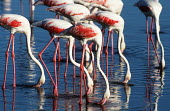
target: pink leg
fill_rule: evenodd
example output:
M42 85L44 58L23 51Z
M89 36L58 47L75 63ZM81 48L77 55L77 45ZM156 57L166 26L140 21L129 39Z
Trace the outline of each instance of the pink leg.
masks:
M46 49L51 43L54 39L55 38L51 38L51 39L48 43L39 54L38 53L39 58L44 66L53 84L55 87L55 83L49 71L42 58L42 55L43 53Z
M60 38L56 38L59 40L57 40L59 44L58 49L58 61L61 61L62 59L60 51L60 41L59 43Z
M64 75L65 78L67 74L68 64L68 51L69 41L67 41L66 46L66 65Z
M54 65L54 71L55 85L53 91L54 96L58 96L58 78L56 68L57 70L56 63L56 58L57 52L59 45L59 41L56 45L56 49L54 53L53 61Z
M15 59L14 46L14 37L13 35L12 42L12 56L11 54L12 58L13 70L13 86L15 89L16 85L16 74L15 63Z
M6 77L8 65L8 63L9 51L11 43L12 40L14 35L12 33L10 36L10 41L9 39L8 46L6 52L6 57L5 68L4 75L4 79L2 87L2 89L5 89L6 87L5 83L6 85Z
M82 59L81 61L80 68L80 97L79 104L82 104L82 81L84 73L84 58L86 45L87 44L83 45Z
M111 36L112 48L112 57L114 54L114 41L113 34L113 30L111 30L111 35L109 36Z
M111 36L111 31L108 31L108 35L107 39L106 46L105 54L108 55L108 48L109 40Z
M101 55L103 51L104 42L104 38L105 30L103 26L101 32L102 30L102 44Z
M151 26L150 33L150 39L152 43L154 49L158 62L159 64L160 62L160 60L159 60L157 51L152 37L152 33L154 22L154 18L152 18Z
M150 53L150 46L149 45L150 39L149 35L150 37L148 30L148 17L146 17L146 28L147 38L148 50L148 67L150 63L149 61L150 59L149 55L150 55L149 51Z
M94 68L93 73L93 80L96 80L96 75L94 63L94 60L92 60L93 70ZM89 47L90 53L91 55L92 53L92 47L94 43L93 42L87 47ZM102 54L102 53L101 52L101 54Z
M58 61L60 61L62 59L60 53L60 43L59 42L60 38L57 38L57 44L55 40L53 41L55 46L59 48L57 48L58 54ZM54 38L52 33L49 32L49 33L52 39L53 38ZM56 56L56 55L55 54L55 56ZM53 60L54 60L54 59L53 58Z

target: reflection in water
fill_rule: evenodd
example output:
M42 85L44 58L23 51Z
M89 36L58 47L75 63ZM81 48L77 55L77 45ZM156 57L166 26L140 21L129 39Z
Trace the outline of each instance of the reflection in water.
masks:
M7 98L6 94L6 90L1 90L3 91L3 95L4 107L4 111L8 111L10 109L7 107L7 103L9 102L9 100L5 98ZM12 104L12 111L15 111L15 106L16 92L16 88L13 88L12 99L11 98L12 102L11 101ZM2 109L1 108L1 110L2 110Z
M11 11L11 0L4 0L3 5L4 9L2 10L7 11Z
M37 88L37 90L39 97L38 106L38 110L43 110L44 108L43 107L46 99L45 98L45 92L43 88Z
M146 110L157 111L158 109L158 105L159 99L162 94L164 86L164 77L165 73L164 70L159 69L155 68L155 67L158 67L157 61L157 57L155 56L154 55L152 59L151 57L148 61L149 61L148 72L146 76L146 103L147 103L145 111ZM150 66L154 66L154 69L153 67L152 67ZM153 59L152 61L150 60Z
M30 23L33 23L34 21L34 16L35 6L32 4L36 1L34 0L30 0Z

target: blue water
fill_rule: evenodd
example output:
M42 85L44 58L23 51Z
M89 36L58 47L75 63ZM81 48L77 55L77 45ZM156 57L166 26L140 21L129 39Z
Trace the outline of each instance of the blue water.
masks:
M169 28L170 24L169 7L170 1L160 1L163 7L163 9L160 18L160 23L161 29L160 33L161 39L165 49L165 56L166 66L165 70L161 72L157 69L158 65L153 49L150 50L150 61L148 58L147 44L145 30L145 16L135 7L132 5L139 0L123 0L124 4L123 10L121 14L125 21L125 28L124 32L126 45L126 49L124 53L130 64L132 76L132 78L127 85L118 84L123 80L126 70L126 65L120 58L118 54L116 45L117 35L114 35L115 41L115 51L114 60L109 54L108 71L110 86L111 96L104 106L95 104L102 98L103 90L105 86L99 73L98 72L95 87L94 94L90 96L92 103L86 103L85 97L83 97L83 104L79 106L79 68L76 68L76 78L73 78L74 71L74 67L69 61L69 65L66 79L64 78L66 55L65 57L66 40L61 40L61 53L63 60L57 64L57 70L59 78L58 82L59 86L59 96L54 98L52 91L53 88L47 72L45 70L46 82L41 88L36 88L28 87L28 85L35 85L38 79L40 71L38 67L30 58L27 53L25 44L26 40L24 34L16 34L15 41L16 68L17 80L17 85L16 89L12 89L13 77L12 62L10 57L9 62L7 76L6 91L0 90L0 107L2 111L8 111L12 110L21 111L48 111L52 110L69 111L75 111L79 110L86 111L100 111L98 110L109 111L119 110L136 111L149 111L169 111L170 109L168 100L170 99L170 84L169 79L170 68L169 59L170 53L169 46L170 48L169 40L170 30ZM29 0L0 0L0 14L9 13L24 15L27 19L31 20L29 8ZM50 37L47 31L39 28L34 28L31 43L33 53L36 58L38 58L38 54L49 41ZM9 37L9 32L2 28L0 28L0 43L1 47L0 52L0 62L1 66L0 71L0 85L3 81L3 77L5 61L5 54ZM46 6L37 6L34 13L35 13L34 21L38 21L47 18L54 18L54 13L46 11ZM52 74L54 73L52 60L55 47L52 43L44 53L43 58L45 62ZM80 62L81 47L77 41L76 44L76 60ZM104 72L106 72L106 61L105 54L102 54L101 66ZM109 49L111 55L111 46ZM160 54L160 50L158 50L159 56Z

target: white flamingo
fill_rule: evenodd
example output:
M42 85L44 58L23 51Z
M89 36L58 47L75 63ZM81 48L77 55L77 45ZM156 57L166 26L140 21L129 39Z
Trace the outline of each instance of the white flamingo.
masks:
M7 69L8 63L8 59L10 47L10 46L12 42L12 56L13 68L14 78L13 87L16 87L16 76L15 65L15 61L14 44L14 34L17 33L24 33L26 35L26 39L27 49L28 53L31 58L39 67L41 71L41 75L37 84L35 87L39 87L43 84L45 83L45 79L44 70L40 62L36 59L32 53L30 44L31 32L30 24L28 20L24 17L20 15L14 14L3 14L1 15L0 16L0 26L10 31L10 38L6 52L6 59L5 66L4 77L4 81L2 87L4 89L6 88L6 84L5 86L6 80Z

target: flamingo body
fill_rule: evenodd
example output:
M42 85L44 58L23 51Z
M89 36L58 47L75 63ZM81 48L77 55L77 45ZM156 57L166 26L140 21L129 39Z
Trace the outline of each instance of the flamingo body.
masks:
M34 26L42 28L52 33L57 34L68 28L72 26L72 24L64 20L58 19L48 18L50 19L45 19L41 21L33 23L32 26Z
M161 59L159 65L160 63L160 67L163 69L165 66L164 52L164 48L161 42L159 32L160 31L159 18L162 10L162 6L159 2L159 0L139 0L138 2L133 5L136 6L137 6L146 17L147 19L146 18L147 22L146 22L148 27L148 18L149 17L150 17L153 19L151 20L155 22L155 26L156 38L158 41L159 46L160 44L161 50ZM154 24L151 24L151 30L153 26L152 25ZM148 33L148 28L147 26L147 31ZM152 38L151 34L150 37L151 38ZM159 62L159 60L157 61Z
M84 18L85 19L94 21L99 23L103 26L109 29L115 29L124 28L124 21L122 17L112 12L106 11L100 11L89 15Z
M71 21L76 22L80 21L80 19L81 19L87 15L91 13L90 12L89 9L84 6L77 4L66 4L64 5L49 7L47 10L57 13L66 17Z
M6 53L6 59L4 75L4 80L2 88L5 89L6 77L7 70L8 64L8 58L11 42L12 44L12 58L13 64L14 80L13 87L16 87L15 72L16 74L15 69L15 62L14 45L14 34L17 33L24 33L26 36L26 40L28 53L31 58L39 67L41 71L41 77L40 77L38 82L36 86L34 87L39 87L43 84L45 83L45 79L44 70L40 62L36 59L32 53L31 48L30 42L31 32L30 24L28 20L24 17L20 15L14 14L3 14L1 15L0 16L0 26L1 26L6 29L10 31L11 34Z
M110 11L119 15L121 14L123 7L124 4L123 4L122 0L75 0L75 2L86 6L89 7L91 4L91 6L99 9L103 11ZM96 10L94 11L93 9L93 13L97 11Z

